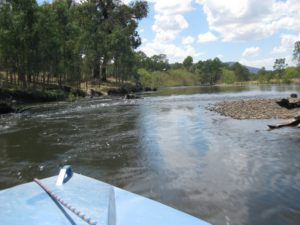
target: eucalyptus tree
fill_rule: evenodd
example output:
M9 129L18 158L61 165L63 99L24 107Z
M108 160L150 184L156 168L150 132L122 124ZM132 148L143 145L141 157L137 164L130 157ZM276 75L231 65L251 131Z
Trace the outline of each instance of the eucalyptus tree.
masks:
M221 69L223 64L222 63L219 58L215 58L212 60L210 59L203 62L198 62L199 67L200 71L201 79L202 83L207 83L211 85L215 84L220 78L222 70L221 72Z
M102 80L106 80L106 66L107 60L111 59L115 62L115 66L117 74L120 78L120 72L122 80L128 78L130 75L135 73L134 68L135 60L134 53L134 49L141 45L141 40L137 31L138 23L141 19L147 16L148 11L148 7L147 2L143 1L137 1L131 3L127 5L119 3L116 8L112 12L112 17L109 22L112 22L112 27L105 30L109 40L107 48L107 52L108 54L103 57L102 70L101 72Z
M36 46L38 41L38 37L35 31L36 15L37 8L38 6L35 0L22 1L16 0L7 0L2 4L0 13L1 17L0 28L0 40L1 52L2 58L8 58L4 60L8 67L18 74L18 81L22 82L23 86L26 86L27 82L25 81L31 82L32 76L37 70L35 62L37 55Z
M0 8L0 63L1 67L11 74L11 73L16 71L15 57L16 55L16 49L14 45L15 41L14 37L14 33L11 29L13 24L13 14L12 14L10 5L2 3L1 7ZM10 79L12 83L12 75Z
M39 67L39 71L42 75L43 84L49 83L51 77L58 72L57 66L59 61L58 59L60 55L59 51L60 47L60 42L57 36L58 32L57 30L58 26L58 22L56 18L55 12L52 5L48 3L45 3L39 7L38 14L38 20L36 25L36 29L39 35L38 50L39 54L38 63Z
M287 64L286 63L286 59L284 58L279 58L275 60L273 68L277 73L279 79L281 79L285 68L286 68Z
M192 68L193 62L193 58L191 56L187 56L184 60L182 64L183 64L183 65L186 69L190 70L191 66Z
M248 68L244 66L237 62L235 63L231 66L231 69L234 71L236 78L237 81L248 81L250 77L250 74Z
M82 31L83 31L81 36L82 50L87 59L86 61L91 67L93 78L106 80L107 63L111 61L116 65L115 71L119 71L121 66L129 66L130 64L126 58L127 57L133 57L132 51L140 45L141 41L137 32L138 21L146 16L148 11L147 4L146 2L136 2L126 5L117 0L89 0L82 3L80 6L81 21L79 21Z
M295 42L294 46L293 55L293 59L296 63L299 68L300 66L300 41L296 41L298 42Z

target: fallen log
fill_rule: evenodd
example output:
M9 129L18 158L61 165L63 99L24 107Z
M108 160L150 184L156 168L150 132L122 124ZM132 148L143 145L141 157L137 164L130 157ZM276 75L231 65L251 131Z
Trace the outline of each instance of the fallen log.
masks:
M298 116L292 119L287 121L287 122L279 124L273 125L268 125L268 126L271 130L280 128L284 127L293 126L298 126L296 127L300 128L300 116Z

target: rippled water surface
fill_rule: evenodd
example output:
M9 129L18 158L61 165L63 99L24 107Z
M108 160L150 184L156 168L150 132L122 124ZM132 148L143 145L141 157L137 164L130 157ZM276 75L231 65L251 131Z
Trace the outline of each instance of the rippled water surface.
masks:
M274 120L236 120L219 115L206 109L209 105L219 101L233 99L263 97L273 98L286 97L292 92L299 92L300 88L296 86L264 86L258 87L251 86L247 87L200 87L163 89L156 93L145 95L143 99L135 100L109 99L83 100L73 103L59 103L36 106L23 115L7 115L0 117L0 189L6 188L14 185L31 181L35 177L44 177L56 175L61 165L71 164L76 172L98 179L167 204L217 225L226 224L240 225L245 224L300 224L300 134L298 128L289 128L271 131L267 131L267 124L278 122Z

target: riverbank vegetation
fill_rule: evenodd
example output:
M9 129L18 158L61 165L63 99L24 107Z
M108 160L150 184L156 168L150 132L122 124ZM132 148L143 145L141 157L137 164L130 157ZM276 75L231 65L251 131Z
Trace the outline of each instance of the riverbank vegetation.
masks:
M34 0L23 1L11 0L1 1L0 8L0 87L12 90L27 90L31 93L38 93L45 92L47 96L52 95L59 99L67 93L74 95L81 89L100 89L108 92L110 88L132 85L137 90L153 89L158 87L169 86L200 85L266 83L285 83L296 82L300 80L299 60L300 50L300 42L296 42L293 57L297 62L298 67L288 67L284 59L275 59L273 71L262 68L258 71L253 72L247 67L237 62L223 62L218 58L203 60L195 62L192 56L187 56L182 62L170 63L166 55L160 54L149 57L144 52L135 50L141 45L141 39L137 31L139 21L148 15L148 6L146 1L135 1L127 5L117 0L92 0L79 2L72 0L55 0L50 3L45 2L40 5Z
M147 57L143 52L136 53L138 68L139 66L138 74L141 82L154 86L167 86L190 85L197 85L234 84L242 85L253 84L281 84L296 83L300 84L300 41L296 41L294 48L293 57L297 65L294 67L289 67L286 63L286 59L284 58L275 59L274 62L273 70L267 70L264 68L254 70L237 62L223 62L218 58L210 59L203 61L193 62L193 58L191 56L187 56L182 63L177 63L169 64L168 60L165 55L155 55L151 57Z
M50 3L45 2L39 6L35 0L22 1L8 0L2 2L0 6L0 71L2 71L2 86L6 84L10 85L35 88L39 86L45 87L50 84L69 85L78 87L85 82L106 82L108 76L114 77L117 82L121 83L134 76L134 50L141 44L141 40L136 29L140 20L148 15L148 7L146 1L137 1L127 5L115 0L93 0L77 3L71 0L57 0Z

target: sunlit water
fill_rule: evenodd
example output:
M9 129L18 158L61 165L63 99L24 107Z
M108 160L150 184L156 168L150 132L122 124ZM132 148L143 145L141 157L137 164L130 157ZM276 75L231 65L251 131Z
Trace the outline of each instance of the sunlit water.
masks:
M35 177L41 178L56 175L61 165L71 164L76 172L104 181L128 190L151 198L206 220L216 225L265 224L300 224L300 130L296 128L288 128L271 131L267 131L267 124L278 122L274 120L236 120L221 116L206 109L210 104L220 101L232 99L264 97L273 98L286 97L293 92L299 92L300 88L296 86L266 86L258 87L230 87L216 88L203 87L162 89L157 93L149 94L138 100L116 100L104 99L84 100L73 103L62 103L36 106L27 113L20 115L5 115L0 118L0 188L6 188L14 185L31 181Z

